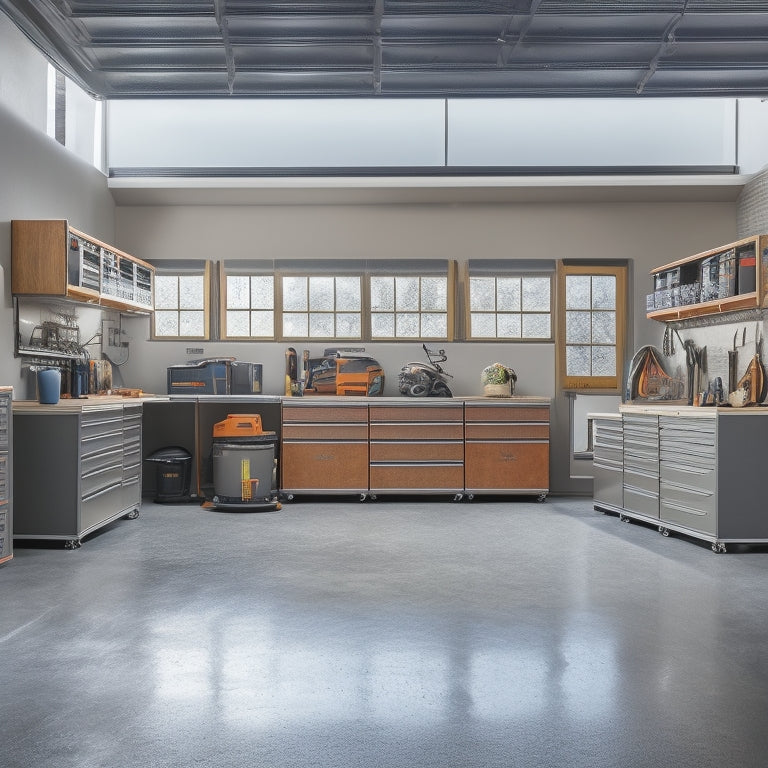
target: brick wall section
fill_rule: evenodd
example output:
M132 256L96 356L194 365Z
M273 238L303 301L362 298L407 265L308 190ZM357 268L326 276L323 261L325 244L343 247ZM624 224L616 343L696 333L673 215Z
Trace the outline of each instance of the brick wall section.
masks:
M755 176L751 181L746 184L739 197L737 207L737 238L739 239L758 234L768 233L768 169L765 169Z

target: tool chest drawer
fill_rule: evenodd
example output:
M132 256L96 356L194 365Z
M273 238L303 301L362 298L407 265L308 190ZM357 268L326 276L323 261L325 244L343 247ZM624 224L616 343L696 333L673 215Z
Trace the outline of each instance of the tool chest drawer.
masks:
M328 424L335 424L347 422L355 422L367 424L368 420L368 405L345 405L341 404L327 405L303 405L284 402L282 408L282 417L283 425L289 422L298 422Z
M663 522L682 526L693 531L711 535L716 535L717 529L716 510L709 508L695 507L679 501L673 498L663 498L661 498L659 519Z
M122 409L115 409L104 412L83 412L80 417L80 421L81 435L84 440L91 438L108 434L122 433L123 425L123 418Z
M626 479L623 488L623 506L626 510L654 519L659 517L659 497L658 492L655 493L627 484Z
M402 463L396 464L370 465L370 490L374 492L416 492L420 493L429 492L458 492L463 491L464 483L464 471L462 463L447 463L413 464Z
M697 488L662 480L660 483L660 496L665 499L687 507L707 513L714 513L716 510L716 498L713 490L702 488Z
M9 448L10 442L10 436L11 402L10 397L5 393L0 393L0 450L5 450Z
M9 456L7 452L0 453L0 502L7 502L10 497L10 481Z
M532 439L549 440L549 425L538 423L514 423L510 422L494 423L487 423L473 422L465 424L465 439L470 440L495 440L499 439L514 440L528 440Z
M517 406L502 404L479 403L467 402L465 408L465 419L466 423L477 422L512 423L531 422L549 422L549 406Z
M370 404L369 409L369 418L372 426L378 422L390 423L395 422L403 422L408 423L417 422L421 424L432 422L454 422L463 426L464 416L464 410L461 403L447 404L433 404L426 402L421 402L417 404L405 406L393 405L378 405Z
M405 443L398 441L377 441L370 444L370 457L371 463L378 462L401 462L408 461L421 462L464 461L464 444L459 441L416 441Z
M368 423L358 423L352 422L323 424L319 423L291 423L283 424L282 431L282 437L284 442L308 440L313 442L322 441L361 441L368 442Z
M377 440L391 440L414 441L451 439L461 442L464 436L462 423L424 423L419 421L407 423L370 423L370 440L373 442Z

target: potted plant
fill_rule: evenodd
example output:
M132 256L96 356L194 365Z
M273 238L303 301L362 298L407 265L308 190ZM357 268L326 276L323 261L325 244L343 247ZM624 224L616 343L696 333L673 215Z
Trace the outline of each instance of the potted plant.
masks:
M497 362L484 368L481 374L481 382L484 388L484 395L491 397L510 397L514 392L514 386L517 379L517 375L513 369Z

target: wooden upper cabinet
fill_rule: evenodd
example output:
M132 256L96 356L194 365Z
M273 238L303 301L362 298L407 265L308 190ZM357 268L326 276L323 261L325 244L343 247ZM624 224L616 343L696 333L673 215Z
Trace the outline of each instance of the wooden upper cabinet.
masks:
M665 322L738 310L761 308L768 305L768 235L756 235L652 269L653 292L647 295L647 318Z
M67 220L12 220L12 247L11 282L13 295L58 297L96 304L121 311L148 312L153 310L154 267L99 240L68 226Z

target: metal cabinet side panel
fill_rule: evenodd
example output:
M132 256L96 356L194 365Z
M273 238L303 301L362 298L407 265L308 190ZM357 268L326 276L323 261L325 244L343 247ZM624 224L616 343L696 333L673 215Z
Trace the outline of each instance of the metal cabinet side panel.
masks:
M37 537L60 536L77 536L79 523L80 476L79 435L79 413L34 415L14 413L13 448L16 459L13 470L14 503L13 530L15 536Z
M737 540L768 539L768 508L765 479L768 456L768 422L764 416L720 415L718 419L718 478L717 485L718 525L717 534L719 538Z

